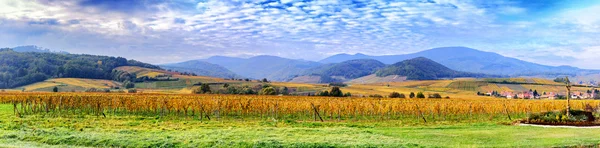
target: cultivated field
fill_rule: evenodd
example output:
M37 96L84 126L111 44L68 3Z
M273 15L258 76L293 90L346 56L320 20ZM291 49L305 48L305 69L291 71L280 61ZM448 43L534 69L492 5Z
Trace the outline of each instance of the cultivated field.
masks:
M481 146L506 147L591 146L600 143L596 136L600 131L596 129L548 129L536 127L521 127L511 125L512 121L523 118L529 113L564 109L566 101L555 100L518 100L461 98L443 99L400 99L344 98L288 96L200 95L128 94L103 93L0 93L0 117L0 135L5 146L98 146L131 147L171 147L175 146L196 147L275 147L281 146L302 147L362 147L366 146L385 147L447 147L477 147ZM588 100L571 101L573 109L583 109L585 105L598 106L600 101Z

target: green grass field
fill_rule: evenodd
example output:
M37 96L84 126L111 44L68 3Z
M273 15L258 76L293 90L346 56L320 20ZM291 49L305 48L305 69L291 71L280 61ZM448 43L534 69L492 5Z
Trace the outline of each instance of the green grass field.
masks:
M196 119L163 118L129 115L101 117L82 115L74 115L67 117L58 117L54 115L35 115L18 118L13 114L11 105L0 105L0 147L533 147L578 146L598 146L600 129L543 128L518 126L499 124L500 121L495 121L476 123L452 123L440 122L424 124L417 119L400 121L354 122L349 121L341 122L287 121L249 119L226 119L206 121L200 121Z

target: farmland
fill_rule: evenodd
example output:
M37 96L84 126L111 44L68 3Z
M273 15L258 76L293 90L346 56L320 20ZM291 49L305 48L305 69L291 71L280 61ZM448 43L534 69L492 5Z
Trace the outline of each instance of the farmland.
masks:
M564 92L564 85L548 80L531 78L504 78L486 79L464 78L449 80L435 80L368 83L351 83L339 89L351 93L353 97L286 96L206 94L191 94L202 83L208 83L214 93L224 89L224 83L231 87L260 86L286 87L299 93L324 91L333 88L327 84L314 84L283 82L269 82L233 80L201 76L182 75L178 73L137 67L122 67L118 68L143 77L169 76L170 80L136 82L135 87L139 93L125 93L114 87L122 87L123 83L107 80L72 78L56 78L25 86L25 92L20 88L0 91L0 147L202 147L540 147L563 146L591 146L600 143L597 137L598 129L569 129L514 126L513 122L525 118L531 113L561 110L566 106L566 100L539 100L505 99L474 95L478 92L503 91L525 91L532 89L541 92ZM449 98L445 99L387 98L392 91L405 94L421 92L426 95L437 93ZM572 109L584 109L586 105L600 107L600 100L571 100ZM89 88L110 89L111 93L82 93ZM585 92L591 88L576 86L572 90ZM53 87L59 87L60 93L49 93ZM380 94L384 98L370 98L366 96Z
M485 146L506 147L511 146L530 147L598 145L597 129L572 129L528 127L522 127L510 125L512 121L525 117L527 113L562 109L565 105L566 101L532 100L472 99L468 98L436 99L393 99L274 96L195 95L131 94L97 93L2 93L0 108L0 135L5 146L68 146L165 147L179 146L202 147L256 147L283 146L306 147L324 146L347 147L363 146L394 147L402 146L411 147L436 147L443 146L464 147ZM581 109L586 105L598 106L600 101L586 100L571 101L573 109Z

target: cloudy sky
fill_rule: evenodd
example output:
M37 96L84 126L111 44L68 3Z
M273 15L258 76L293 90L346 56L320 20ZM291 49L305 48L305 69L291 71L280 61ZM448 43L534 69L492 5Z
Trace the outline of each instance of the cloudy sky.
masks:
M266 54L296 59L317 60L339 53L361 53L376 55L411 53L436 47L453 46L465 46L547 65L566 65L600 69L600 64L596 64L600 56L600 13L600 0L512 0L502 1L476 0L472 1L450 0L419 0L397 1L373 0L272 0L267 1L227 0L69 0L0 0L0 47L12 47L22 45L35 45L68 52L120 56L156 64L176 62L219 55L243 57Z

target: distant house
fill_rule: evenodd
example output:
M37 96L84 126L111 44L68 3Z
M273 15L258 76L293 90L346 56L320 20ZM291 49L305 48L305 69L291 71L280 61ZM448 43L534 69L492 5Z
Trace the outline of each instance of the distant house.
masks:
M556 99L557 94L553 92L549 92L547 93L546 93L540 96L539 98L542 99L553 99L551 100Z

